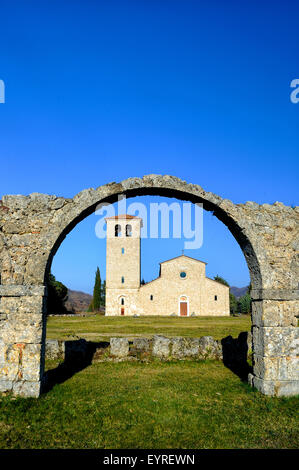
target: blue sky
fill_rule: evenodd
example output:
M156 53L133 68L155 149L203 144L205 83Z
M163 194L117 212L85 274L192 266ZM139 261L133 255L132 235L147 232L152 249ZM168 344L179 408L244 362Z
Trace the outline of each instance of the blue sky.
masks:
M0 105L0 194L26 194L40 192L71 197L83 189L148 173L173 174L238 203L249 200L272 203L278 200L290 205L298 204L299 105L290 102L290 81L299 77L298 30L299 3L295 1L177 1L173 0L123 1L13 1L1 0L0 56L0 79L4 80L6 88L6 103ZM104 266L98 238L89 244L85 243L87 234L95 239L93 215L71 233L62 245L54 261L53 270L71 287L91 291L96 264ZM203 252L193 254L212 265L216 247L228 242L212 272L219 271L237 285L244 285L248 279L248 272L239 248L226 229L217 220L205 225ZM144 261L144 277L155 277L156 261L164 259L165 248L163 239L159 245L145 246L144 251L154 250L157 258L152 263ZM182 249L173 241L167 244L169 254ZM75 252L77 265L72 265ZM228 251L230 262L224 255Z

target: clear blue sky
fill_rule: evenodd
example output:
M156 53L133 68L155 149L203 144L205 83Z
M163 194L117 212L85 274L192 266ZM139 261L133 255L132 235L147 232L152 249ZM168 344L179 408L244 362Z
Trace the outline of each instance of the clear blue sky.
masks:
M277 200L291 205L298 204L299 106L290 102L290 81L299 77L299 1L177 1L173 0L105 1L17 1L1 1L0 58L0 77L6 84L6 104L0 104L0 194L28 194L32 192L43 192L71 197L82 189L149 173L171 174L201 185L206 189L237 202L254 201L272 203ZM73 288L91 289L96 264L103 266L102 256L98 259L97 244L85 244L87 231L94 238L92 215L72 232L60 248L53 265L54 272ZM230 262L223 256L211 274L223 272L235 285L244 285L249 277L240 250L228 232L217 220L206 224L206 243L211 243L209 251L193 254L213 265L212 235L217 227L219 234L215 247L227 237ZM144 278L155 276L154 269L144 261ZM160 248L156 247L158 261L164 259L165 248L161 240ZM167 245L171 254L182 248L173 243ZM77 266L71 265L76 250Z

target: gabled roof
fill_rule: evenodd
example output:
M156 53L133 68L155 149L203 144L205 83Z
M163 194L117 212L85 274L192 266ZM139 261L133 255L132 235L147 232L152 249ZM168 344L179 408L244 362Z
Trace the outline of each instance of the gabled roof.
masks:
M207 263L191 257L184 255L179 255L179 256L172 258L168 260L162 261L164 262L159 263L160 265L176 259L181 258L187 258L200 263L207 265Z

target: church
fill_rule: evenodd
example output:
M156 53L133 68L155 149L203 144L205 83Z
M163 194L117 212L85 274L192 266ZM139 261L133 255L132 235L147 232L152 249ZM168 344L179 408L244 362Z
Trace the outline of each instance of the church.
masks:
M140 258L141 250L141 236L142 218L126 214L106 218L107 229L106 244L106 301L105 316L130 316L134 315L159 316L229 316L229 287L205 276L206 263L185 255L179 256L160 263L160 272L159 277L145 284L141 285L141 262Z

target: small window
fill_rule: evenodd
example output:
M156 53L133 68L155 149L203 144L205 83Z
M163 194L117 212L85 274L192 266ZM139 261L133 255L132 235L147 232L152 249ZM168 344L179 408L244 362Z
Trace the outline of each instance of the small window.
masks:
M126 224L126 237L131 237L132 235L132 226L128 224L127 226Z
M124 276L122 276L121 279L121 283L124 283Z
M121 305L124 305L124 298L122 296L121 301Z
M153 298L153 295L150 295L150 299L152 302Z
M186 278L187 275L186 272L182 271L180 274L180 276L182 279Z
M121 237L121 227L118 223L116 226L115 224L115 237Z
M124 255L125 250L123 247L121 250L122 255L123 253Z
M215 295L214 298L215 301L217 301L217 295Z

